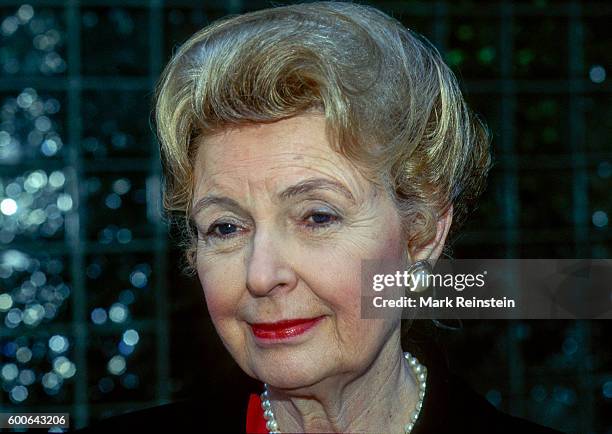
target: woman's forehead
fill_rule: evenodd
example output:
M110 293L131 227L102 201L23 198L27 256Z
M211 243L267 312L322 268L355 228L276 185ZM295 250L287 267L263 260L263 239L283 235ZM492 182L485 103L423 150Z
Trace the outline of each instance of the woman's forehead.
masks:
M239 198L262 199L264 195L274 202L280 201L283 191L310 189L335 193L345 197L351 197L351 202L364 200L370 190L369 182L354 168L346 158L331 148L325 132L325 123L319 118L305 116L301 118L293 118L275 123L230 130L203 141L195 162L195 180L193 199L193 204L209 196L225 196Z
M324 149L330 147L325 132L325 118L315 115L302 115L270 123L251 124L231 127L201 139L199 150L207 151L212 148L212 153L225 149L244 155L251 153L282 150L297 151L301 149L316 148Z
M195 200L207 195L228 195L232 197L254 197L269 196L274 201L295 197L316 191L328 191L355 200L365 188L364 181L356 178L353 173L342 169L338 170L338 166L330 163L324 163L317 165L309 165L309 158L298 161L287 159L282 163L262 167L250 166L251 170L243 170L231 168L224 172L221 168L209 174L203 173L201 177L196 179L196 185L194 196Z
M345 172L351 168L349 162L332 148L326 135L324 118L305 115L272 123L235 128L201 140L194 163L196 179L228 175L262 174L269 171L282 171L289 172L293 170L302 171Z

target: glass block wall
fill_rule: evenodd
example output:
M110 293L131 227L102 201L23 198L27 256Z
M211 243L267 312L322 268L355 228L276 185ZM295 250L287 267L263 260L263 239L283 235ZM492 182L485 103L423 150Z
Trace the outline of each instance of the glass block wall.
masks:
M208 22L225 15L270 6L262 1L123 0L20 1L2 0L0 10L0 411L69 411L75 427L119 412L163 403L203 389L209 376L229 375L233 368L208 319L197 282L178 273L180 254L160 215L160 160L150 124L152 88L174 48ZM608 219L612 210L612 167L610 86L611 51L608 23L612 14L609 2L532 0L479 2L465 0L428 2L402 1L371 2L432 40L461 79L469 104L484 117L492 131L495 163L484 199L453 246L453 257L611 258L612 245ZM612 328L604 321L587 321L467 321L459 331L441 331L439 338L450 354L451 367L500 409L573 433L612 433L609 414L612 410Z
M0 17L1 46L0 51L0 209L0 358L0 405L3 411L68 411L74 427L119 411L165 402L171 398L167 388L170 362L166 287L167 238L159 207L160 171L158 152L149 124L151 91L166 56L163 41L163 6L152 1L123 7L117 2L2 2Z

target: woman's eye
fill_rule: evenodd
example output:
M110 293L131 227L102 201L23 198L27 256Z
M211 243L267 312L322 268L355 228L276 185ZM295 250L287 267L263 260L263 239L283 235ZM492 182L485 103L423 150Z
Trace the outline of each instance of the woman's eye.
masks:
M315 212L308 215L306 219L308 223L308 226L313 227L321 227L329 225L335 223L340 218L333 214L328 213L324 212Z
M231 223L218 223L212 225L208 230L206 235L221 238L226 238L231 236L236 233L238 229L236 225Z

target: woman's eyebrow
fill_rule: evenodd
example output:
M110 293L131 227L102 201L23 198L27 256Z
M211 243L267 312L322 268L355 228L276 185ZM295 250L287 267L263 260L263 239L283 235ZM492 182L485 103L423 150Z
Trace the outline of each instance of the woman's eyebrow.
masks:
M352 193L341 183L333 180L322 178L309 178L286 188L278 194L279 199L286 200L297 196L309 194L317 190L329 190L340 194L344 196L354 204L357 203ZM204 209L213 206L217 206L234 209L245 212L238 202L226 196L218 196L210 195L201 198L195 203L190 214L191 218L193 218Z
M278 195L281 200L285 200L296 196L310 193L317 190L331 190L344 196L354 204L356 204L356 200L350 190L341 183L337 181L324 178L309 178L286 188Z
M235 200L228 197L221 196L217 196L209 195L211 196L206 196L197 200L192 209L190 215L192 219L199 213L204 209L213 206L219 206L227 208L236 209L240 211L245 211Z

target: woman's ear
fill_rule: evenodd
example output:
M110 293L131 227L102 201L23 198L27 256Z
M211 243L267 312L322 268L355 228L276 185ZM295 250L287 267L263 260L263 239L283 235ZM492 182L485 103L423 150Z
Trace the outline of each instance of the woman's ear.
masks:
M436 227L436 234L430 242L415 249L409 247L409 258L411 263L421 260L425 260L428 259L432 267L433 267L441 254L450 228L453 216L453 206L451 204L446 212L438 219Z

